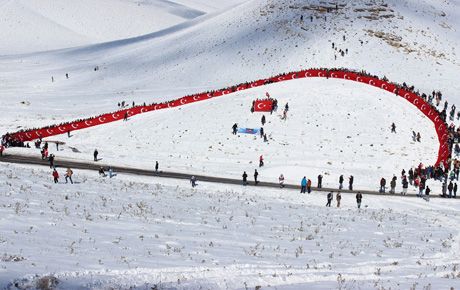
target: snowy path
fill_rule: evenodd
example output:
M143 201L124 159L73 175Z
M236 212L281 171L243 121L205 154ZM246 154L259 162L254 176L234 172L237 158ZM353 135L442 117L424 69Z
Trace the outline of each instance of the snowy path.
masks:
M189 180L191 176L195 176L199 182L205 182L221 184L242 185L242 180L214 176L167 171L160 171L156 172L152 170L128 167L123 167L97 162L86 163L80 161L64 159L60 159L55 162L55 167L59 170L63 171L67 168L86 170L90 170L94 172L98 171L100 167L104 167L106 171L110 166L117 173L121 173L142 176L148 176L160 178L177 179L182 179ZM343 189L323 187L319 188L312 186L312 192L336 192L356 194L356 193L360 192L367 195L388 196L397 197L417 197L416 194L409 193L405 196L398 194L382 193L375 191L354 188L354 190L347 190L346 183ZM38 165L46 167L50 167L48 161L32 156L10 155L6 155L2 158L0 158L0 163L7 163L29 165ZM280 188L278 183L262 181L260 179L257 187L276 189ZM297 185L285 183L283 188L299 190L300 185ZM248 186L254 186L254 181L248 181ZM432 195L431 198L443 198L439 195Z

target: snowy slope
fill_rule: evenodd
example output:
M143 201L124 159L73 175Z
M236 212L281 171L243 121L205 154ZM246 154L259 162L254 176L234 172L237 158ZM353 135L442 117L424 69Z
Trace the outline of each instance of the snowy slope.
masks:
M93 150L97 148L104 163L145 168L153 168L155 161L159 161L163 169L176 171L240 178L244 170L252 174L257 167L260 180L276 182L282 172L289 183L298 184L304 175L315 181L319 174L324 175L324 185L335 188L340 175L355 175L355 188L376 190L381 177L389 178L405 169L418 164L434 164L437 158L438 140L432 122L405 100L385 91L359 83L332 79L299 79L248 90L186 106L134 117L127 122L118 122L72 133L72 138L68 138L66 134L44 139L66 143L57 152L53 144L49 151L60 158L91 160ZM268 113L249 113L252 100L265 95L266 90L271 96L279 99L280 109L272 115ZM261 128L261 116L266 115L267 123L263 126L270 142L264 143L260 135L231 134L231 126L237 122L240 127ZM11 149L10 152L37 155L40 150L34 149ZM288 102L290 107L287 120L281 120L282 109ZM413 142L412 131L421 132L423 142ZM265 159L265 166L258 169L258 159L261 154ZM393 121L397 126L397 135L389 131Z
M322 12L319 1L264 1L254 0L223 12L200 17L169 29L135 38L66 50L0 58L0 82L1 86L0 127L6 131L64 121L116 110L116 103L124 100L137 103L167 100L178 96L234 84L299 68L312 67L346 67L366 70L394 81L407 82L426 92L440 88L449 102L458 101L458 27L458 1L438 3L434 1L389 1L385 2L353 1L342 4L331 13ZM197 109L213 113L192 119L183 111L168 113L153 113L128 126L119 123L89 130L65 142L84 153L77 156L67 151L58 154L85 159L98 147L108 160L131 165L149 165L158 159L173 169L194 172L198 170L216 175L240 175L242 170L254 170L249 162L256 162L259 154L266 153L271 167L266 169L271 180L284 171L294 183L305 174L312 178L321 172L334 172L331 181L335 182L337 175L356 172L365 187L373 188L382 176L389 177L421 161L428 165L434 162L437 146L432 128L405 103L387 94L382 102L379 98L380 92L330 81L317 83L307 80L299 83L287 83L272 93L283 102L298 103L293 120L285 127L273 128L274 139L280 141L266 150L251 142L252 149L232 151L228 130L234 122L253 127L258 125L258 118L249 117L247 107L251 99L264 95L262 90L240 95L229 95L225 101ZM331 131L354 111L360 112L353 121L330 137ZM400 135L391 139L385 133L393 121L402 129ZM412 130L422 133L423 144L412 145L410 137ZM190 126L188 139L181 143L176 139L185 126ZM230 146L221 155L212 153L221 143ZM349 143L348 136L362 133L369 128L372 123L373 133L357 136ZM349 50L343 58L332 47L332 42L340 49ZM272 157L281 151L287 154L277 162ZM338 105L340 114L326 118ZM243 106L228 110L235 102ZM236 160L229 161L229 154L236 154ZM326 141L333 145L321 150ZM315 112L311 120L307 119L310 111ZM244 102L238 100L241 95L247 97ZM321 96L326 103L316 102ZM144 121L152 126L139 125ZM379 146L379 151L368 143ZM98 64L100 71L92 70ZM347 101L350 94L354 102ZM203 123L214 125L207 128Z
M225 1L213 1L214 5L203 5L202 1L189 0L181 1L147 0L143 1L131 0L101 0L97 1L85 0L74 1L70 0L13 0L0 0L0 42L5 45L0 46L0 54L14 54L47 50L91 44L137 36L161 30L187 21L211 12L238 4L239 0Z
M58 278L58 289L149 289L159 289L254 289L257 285L265 289L396 289L447 289L459 287L459 234L458 223L459 203L451 200L434 199L428 203L420 199L364 196L363 209L357 210L353 195L343 195L342 208L325 208L325 194L301 195L296 191L247 188L199 183L197 189L191 189L188 182L126 176L118 176L112 179L96 177L96 172L75 171L74 184L51 184L50 173L47 169L6 166L0 168L0 175L7 177L0 181L0 223L2 230L0 237L0 288L16 289L11 282L23 289L45 285L46 277Z

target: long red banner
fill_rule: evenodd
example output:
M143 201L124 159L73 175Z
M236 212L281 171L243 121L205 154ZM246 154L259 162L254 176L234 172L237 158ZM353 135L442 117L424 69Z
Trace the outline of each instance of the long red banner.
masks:
M9 134L10 139L25 142L47 137L66 133L70 131L80 130L94 126L121 120L126 116L131 117L135 115L152 111L176 107L225 95L235 92L278 82L310 77L338 78L353 81L364 83L390 92L403 98L415 106L427 117L432 121L435 127L440 145L438 152L438 156L436 166L442 163L446 166L449 158L448 131L446 124L442 120L438 111L415 93L404 89L388 81L381 80L378 78L355 72L337 70L317 69L310 69L280 75L266 79L263 79L222 89L207 93L202 93L186 96L164 103L133 107L129 109L125 109L91 118L37 129L33 129L21 131Z

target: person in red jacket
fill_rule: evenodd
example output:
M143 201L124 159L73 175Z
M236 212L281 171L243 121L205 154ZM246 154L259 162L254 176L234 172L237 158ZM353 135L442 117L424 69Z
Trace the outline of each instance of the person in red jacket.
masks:
M54 183L58 183L59 175L56 169L54 169L52 175L54 179Z

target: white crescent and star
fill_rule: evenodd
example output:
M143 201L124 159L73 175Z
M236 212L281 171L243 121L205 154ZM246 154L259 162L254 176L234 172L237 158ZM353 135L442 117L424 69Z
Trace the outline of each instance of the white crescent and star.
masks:
M90 120L87 120L83 122L88 126L92 125L92 122Z
M61 132L65 132L66 131L64 127L64 130L62 127L58 127L58 130Z
M78 125L76 124L71 124L71 126L73 129L77 129L78 127Z
M101 123L105 122L106 118L102 117L99 117L98 119Z

